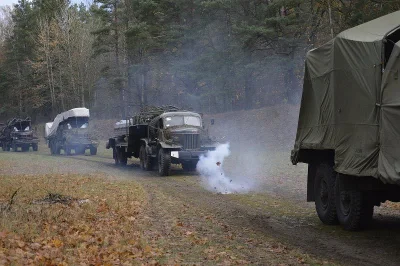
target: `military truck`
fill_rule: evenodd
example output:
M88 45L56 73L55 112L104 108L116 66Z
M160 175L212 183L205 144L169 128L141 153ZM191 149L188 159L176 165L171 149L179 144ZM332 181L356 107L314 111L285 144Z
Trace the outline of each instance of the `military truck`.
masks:
M89 149L91 155L96 155L97 153L98 142L90 135L88 127L90 114L89 113L89 109L85 108L75 108L57 115L53 122L46 123L45 128L45 137L48 143L48 146L52 155L59 155L63 149L65 155L71 155L73 150L75 154L85 154L86 149Z
M0 143L3 151L9 151L12 149L15 153L19 148L23 151L29 151L31 146L33 151L38 151L38 146L39 140L32 129L31 122L30 118L20 119L22 118L14 118L9 120L6 124L2 126L0 133Z
M113 156L116 165L127 165L127 159L132 157L140 159L140 165L142 169L148 171L152 170L155 165L158 165L158 171L160 176L168 176L170 173L171 164L181 164L183 169L189 171L194 171L200 156L206 154L207 151L215 149L215 144L212 142L202 124L202 118L200 114L194 112L182 110L174 106L161 106L159 107L147 107L141 110L141 112L128 119L117 122L114 128L115 137L110 138L106 146L107 149L113 148Z
M372 218L374 207L387 200L396 202L400 201L400 82L399 78L400 60L400 10L353 28L346 30L324 45L308 52L306 59L303 92L296 138L291 157L293 165L299 162L308 163L307 192L307 201L315 201L317 214L324 224L335 224L339 222L346 230L355 230L365 227Z

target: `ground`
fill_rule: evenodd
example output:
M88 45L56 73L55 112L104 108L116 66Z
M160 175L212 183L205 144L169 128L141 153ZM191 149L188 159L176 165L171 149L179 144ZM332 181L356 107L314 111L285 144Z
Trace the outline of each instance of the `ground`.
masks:
M375 209L374 221L369 229L361 232L345 232L338 226L328 226L321 224L314 211L314 203L306 203L306 165L292 166L289 160L297 107L284 107L272 110L265 109L246 113L233 113L214 116L216 124L208 129L217 137L231 142L232 154L224 164L227 174L233 178L247 178L258 185L248 194L221 194L206 190L198 174L185 172L179 167L174 167L170 177L159 177L156 172L145 172L140 169L138 160L129 160L126 167L114 167L111 150L104 150L105 142L101 142L98 155L70 156L51 156L49 150L42 143L39 152L0 152L0 264L134 264L247 265L319 265L323 264L364 265L397 265L399 260L400 214L398 204L390 203ZM65 196L67 203L49 201L51 195ZM241 119L246 120L245 125L233 124ZM265 134L255 129L261 125ZM229 134L229 128L236 128Z

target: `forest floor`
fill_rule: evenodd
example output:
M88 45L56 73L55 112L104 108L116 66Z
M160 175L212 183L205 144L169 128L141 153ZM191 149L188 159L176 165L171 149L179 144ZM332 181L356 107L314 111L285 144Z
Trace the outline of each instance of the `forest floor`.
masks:
M38 152L0 152L0 264L26 265L31 264L105 264L217 265L336 265L397 265L400 258L400 209L398 204L388 203L376 208L372 225L367 230L359 232L349 232L342 230L340 226L325 226L319 220L314 209L314 204L306 202L306 165L291 166L290 161L290 149L292 145L297 111L295 106L282 106L273 109L269 108L238 113L234 112L205 117L206 122L213 117L216 123L208 129L220 141L230 141L232 152L224 164L227 176L244 178L258 185L249 193L233 194L222 194L207 190L198 174L183 171L180 167L174 167L170 177L159 177L156 171L145 172L141 170L137 159L130 159L126 167L114 166L111 150L104 150L105 142L100 144L98 155L51 156L48 148L42 143Z

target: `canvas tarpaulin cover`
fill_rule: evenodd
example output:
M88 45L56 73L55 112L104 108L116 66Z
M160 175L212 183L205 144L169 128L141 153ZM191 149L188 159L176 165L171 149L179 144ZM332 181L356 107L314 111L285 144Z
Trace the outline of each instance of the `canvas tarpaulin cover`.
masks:
M66 120L71 117L90 117L89 109L85 108L74 108L59 114L56 117L48 129L47 127L45 133L47 134L46 137L48 137L56 134L59 124L65 120Z
M400 143L400 86L395 74L400 65L399 50L399 43L395 44L385 70L382 75L382 63L385 58L383 48L385 36L390 33L400 25L400 10L369 22L342 32L335 38L321 47L309 51L306 58L303 91L298 128L295 145L292 155L292 160L294 164L303 159L298 157L300 149L335 150L335 170L340 173L359 176L373 176L381 179L385 182L400 184L400 146L396 147L395 143Z

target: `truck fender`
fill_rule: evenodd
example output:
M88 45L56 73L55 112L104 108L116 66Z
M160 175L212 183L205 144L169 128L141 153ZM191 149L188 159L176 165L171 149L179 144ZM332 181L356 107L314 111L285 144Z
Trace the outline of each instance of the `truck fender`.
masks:
M106 144L106 149L114 148L115 146L115 140L114 138L110 138Z
M140 139L141 146L143 144L145 144L146 149L147 153L147 154L151 155L152 153L151 148L148 144L148 139L144 138Z
M181 149L182 147L183 146L172 144L168 144L164 142L159 142L159 145L164 149Z

